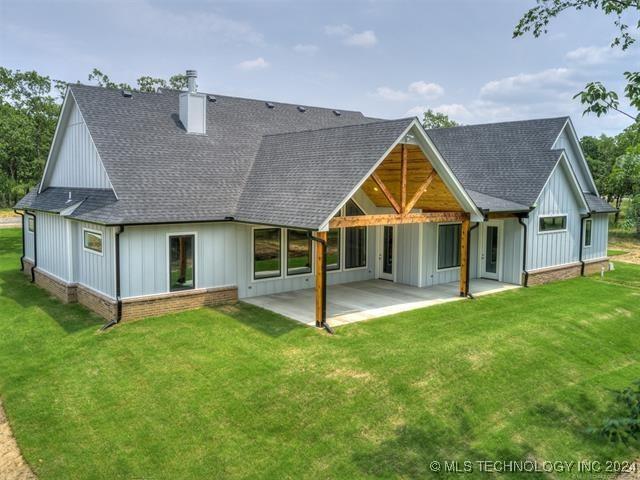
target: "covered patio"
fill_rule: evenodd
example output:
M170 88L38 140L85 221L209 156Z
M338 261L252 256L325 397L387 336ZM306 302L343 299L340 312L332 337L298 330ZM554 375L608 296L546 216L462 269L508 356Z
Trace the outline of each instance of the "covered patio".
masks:
M329 325L334 327L453 301L466 299L459 295L459 281L421 288L378 279L327 286L326 312ZM310 326L315 325L316 321L314 310L316 298L314 288L298 290L244 299L245 302L264 308ZM470 283L470 289L474 297L518 288L519 286L486 279L472 279Z

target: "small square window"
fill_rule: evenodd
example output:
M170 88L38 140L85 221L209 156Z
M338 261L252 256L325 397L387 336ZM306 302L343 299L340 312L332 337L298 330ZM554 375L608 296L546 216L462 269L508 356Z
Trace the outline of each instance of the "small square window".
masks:
M103 252L102 233L100 232L85 229L83 235L84 248L89 251L100 254Z

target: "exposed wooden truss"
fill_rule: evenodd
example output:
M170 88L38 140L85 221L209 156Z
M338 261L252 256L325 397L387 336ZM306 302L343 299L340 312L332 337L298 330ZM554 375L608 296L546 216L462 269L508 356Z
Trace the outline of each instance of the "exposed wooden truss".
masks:
M378 187L383 193L387 200L398 214L402 213L401 206L398 204L393 195L382 180L378 176L375 172L370 176L378 186Z
M405 214L411 211L419 200L421 196L425 193L437 175L434 169L428 176L426 181L421 185L418 188L409 202L408 202L403 211Z
M384 225L419 223L448 222L461 222L469 218L468 214L463 212L428 212L424 213L388 214L361 215L359 216L348 216L334 217L329 223L329 228L354 227Z

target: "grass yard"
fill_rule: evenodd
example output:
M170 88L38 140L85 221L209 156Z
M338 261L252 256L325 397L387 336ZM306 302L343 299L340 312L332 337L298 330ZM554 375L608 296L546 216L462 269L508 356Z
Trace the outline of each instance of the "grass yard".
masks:
M182 478L429 478L431 460L631 460L640 456L640 445L610 445L587 431L613 412L611 389L619 389L640 377L640 267L619 263L603 282L596 277L578 279L428 308L340 328L333 337L245 304L200 310L120 325L104 333L96 333L103 321L76 304L64 306L27 281L17 269L20 246L19 230L0 230L0 395L21 451L40 479L99 478L177 479ZM522 474L523 478L548 478L542 474Z

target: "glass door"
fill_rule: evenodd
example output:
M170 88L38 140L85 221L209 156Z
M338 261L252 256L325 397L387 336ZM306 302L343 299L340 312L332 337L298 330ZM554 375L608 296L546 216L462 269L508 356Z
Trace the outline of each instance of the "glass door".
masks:
M394 279L394 268L393 264L394 258L394 226L382 226L382 241L380 257L381 262L379 278L385 279L393 281Z
M485 223L483 230L483 241L481 247L481 254L480 259L481 265L482 277L498 280L500 279L501 257L501 225L497 223Z

